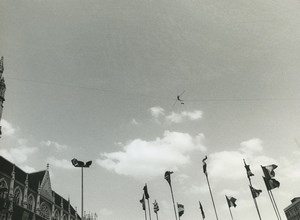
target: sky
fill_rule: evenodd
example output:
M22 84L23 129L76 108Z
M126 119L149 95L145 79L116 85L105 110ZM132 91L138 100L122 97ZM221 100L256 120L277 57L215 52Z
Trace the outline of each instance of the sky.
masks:
M195 220L201 218L198 201L202 203L207 219L215 218L206 180L202 170L202 159L207 155L207 170L220 220L231 219L224 195L232 196L237 199L237 207L231 209L235 219L252 220L258 218L249 189L243 159L249 164L253 173L252 182L254 187L263 191L257 200L263 220L272 220L276 218L262 179L261 165L277 164L275 177L281 184L273 193L284 220L283 209L289 205L291 199L300 195L300 144L300 113L299 61L300 47L300 3L296 0L281 1L277 0L226 0L88 0L26 0L20 1L0 0L0 56L4 56L4 75L7 87L2 118L3 135L0 141L0 154L28 172L44 170L49 162L52 189L69 200L80 211L80 169L72 167L70 161L73 157L83 161L93 160L92 166L84 171L84 206L86 211L96 212L101 220L140 220L145 218L140 201L142 197L144 184L147 183L151 205L156 199L160 207L159 218L168 220L175 219L169 186L164 177L165 170L173 170L172 181L175 201L185 205L185 212L181 219ZM183 105L176 101L176 96L182 93Z

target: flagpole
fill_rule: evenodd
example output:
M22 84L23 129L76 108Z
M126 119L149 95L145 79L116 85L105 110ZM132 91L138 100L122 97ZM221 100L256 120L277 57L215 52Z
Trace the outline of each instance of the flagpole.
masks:
M270 191L271 197L272 197L276 208L280 219L281 220L281 217L276 203L275 199L271 190Z
M147 220L147 216L146 207L145 208L144 211L145 215L145 220ZM143 194L143 201L145 206L146 206L145 204L145 194Z
M150 206L149 199L147 199L148 203L149 217L150 220L151 220L151 215Z
M202 212L203 206L201 210L201 206L202 206L199 200L200 211L201 211L202 220L204 220L204 216L203 216Z
M172 198L174 208L175 218L177 220L177 215L176 211L175 202L174 198L173 191L171 183L170 184L169 183L170 187Z
M271 202L276 215L278 220L280 220L276 209L274 203L274 202L271 197L270 192L268 189L267 191Z
M180 220L180 216L178 212L178 216L179 220ZM177 206L178 208L178 204L177 202Z
M157 219L158 220L158 213L156 211L156 215Z
M229 205L228 206L231 217L232 220L233 220L233 216ZM228 200L226 195L225 194L225 198L227 202L228 205Z
M217 220L218 220L218 217L215 205L212 193L209 181L207 173L205 173L207 182L208 184L209 189L211 198L212 200L213 205L216 217Z

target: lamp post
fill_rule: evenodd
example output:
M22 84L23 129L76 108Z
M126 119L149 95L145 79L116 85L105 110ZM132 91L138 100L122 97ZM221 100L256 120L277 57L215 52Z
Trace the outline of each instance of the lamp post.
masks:
M74 167L80 167L81 169L81 219L83 219L83 168L89 168L91 166L92 162L93 161L89 161L85 163L82 161L76 160L78 159L73 158L71 161Z

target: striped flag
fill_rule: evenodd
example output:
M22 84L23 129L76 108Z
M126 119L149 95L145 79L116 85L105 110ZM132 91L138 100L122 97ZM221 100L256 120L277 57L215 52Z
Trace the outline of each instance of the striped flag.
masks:
M154 204L153 202L154 207L154 211L156 214L159 210L159 207L157 201L155 200Z
M205 219L205 216L203 208L201 202L199 200L200 211L201 209L202 218Z
M258 190L254 188L251 186L249 186L251 191L252 196L253 198L257 198L260 194L262 191L263 190Z
M261 166L264 174L267 179L271 179L271 178L275 177L275 173L274 171L278 166L274 164L266 166Z
M177 203L178 213L180 218L184 213L184 205L182 204Z
M171 173L172 175L173 171L166 171L164 177L166 179L170 186L171 186Z
M207 165L205 161L208 159L206 155L205 158L202 160L203 164L203 172L207 177Z
M273 178L269 179L268 179L265 177L263 177L267 190L269 191L275 188L279 188L280 184L280 182Z
M255 176L254 175L251 171L250 169L250 165L247 165L244 159L244 164L246 171L248 179L250 179L251 176Z
M234 207L236 207L237 206L235 202L236 202L237 199L233 197L229 196L227 196L225 195L227 202L227 203L229 207L229 208L233 206Z

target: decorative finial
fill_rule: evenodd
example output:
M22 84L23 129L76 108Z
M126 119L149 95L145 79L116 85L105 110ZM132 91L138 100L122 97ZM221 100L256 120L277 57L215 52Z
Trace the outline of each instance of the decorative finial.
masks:
M47 171L49 171L49 163L47 163Z
M3 62L4 64L3 59L4 61L3 55L0 60L0 73L2 74L4 70L4 65ZM1 78L1 74L0 76Z

